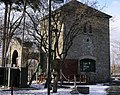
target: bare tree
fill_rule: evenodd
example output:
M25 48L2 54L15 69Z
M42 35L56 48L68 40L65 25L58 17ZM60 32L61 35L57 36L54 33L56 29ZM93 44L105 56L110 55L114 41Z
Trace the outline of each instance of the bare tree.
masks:
M92 4L90 8L88 5L89 4L83 4L79 2L75 1L70 1L70 2L66 4L59 9L53 12L52 17L52 25L53 27L51 31L55 33L52 36L53 41L52 45L53 57L53 64L52 68L55 70L56 74L54 79L53 88L53 92L56 92L57 90L57 82L62 75L62 68L64 64L66 58L70 49L75 41L76 38L82 36L82 35L86 35L90 37L91 37L89 33L84 33L87 31L91 32L91 28L94 26L95 27L101 27L99 26L104 25L104 22L100 22L100 21L96 19L102 18L102 17L99 11L95 9L92 9L96 7L96 2L92 2L91 4ZM58 59L61 61L58 63L56 63L56 59ZM103 37L102 35L101 37ZM62 80L61 78L60 80ZM94 46L94 43L93 44Z
M70 49L74 42L75 38L79 36L80 35L88 35L89 37L89 34L85 33L82 32L85 31L91 31L91 26L93 26L97 25L97 27L101 27L99 26L105 23L103 22L99 22L99 17L100 19L102 18L101 14L98 10L94 9L92 9L96 7L97 2L92 2L90 7L86 6L89 4L83 4L74 0L55 10L54 8L56 8L56 6L53 7L54 11L52 12L52 16L51 20L52 20L51 26L52 38L52 47L51 49L53 58L52 59L51 68L55 71L54 76L55 74L53 86L54 88L54 92L58 91L57 90L57 83L59 78L62 73L62 67ZM28 28L30 26L33 26L30 28L33 28L28 30L30 35L32 35L38 42L41 50L39 51L43 51L46 53L46 57L48 53L48 16L46 11L42 12L46 14L42 14L42 18L38 18L38 15L34 16L32 14L28 14L31 20L32 24L33 25L28 24ZM56 63L57 61L57 59L61 60L59 64ZM34 28L34 33L33 34L33 30ZM39 23L40 21L40 25ZM104 19L103 20L104 22Z
M52 19L51 17L52 23L51 29L52 35L52 47L51 49L52 53L51 53L53 57L52 56L51 72L53 68L55 72L53 72L54 76L54 82L53 86L54 90L53 92L56 92L57 90L57 83L59 79L60 76L62 76L62 68L64 65L64 63L69 51L73 44L76 38L80 35L87 35L90 37L91 37L89 34L85 33L82 32L85 31L91 31L91 26L94 26L94 28L96 24L98 28L100 26L98 25L104 24L104 22L102 23L97 20L100 18L101 18L100 12L95 9L91 9L93 8L86 6L89 4L85 4L77 3L79 2L73 0L63 6L59 8L58 7L60 6L58 6L53 3L53 7L52 7L54 11L52 13ZM19 7L17 10L22 11L22 15L15 21L15 20L10 21L10 14L9 12L8 21L3 22L7 25L3 28L6 29L4 33L10 33L6 35L8 36L4 35L4 38L10 37L9 39L3 41L8 44L7 45L9 44L11 38L12 38L16 31L23 29L20 26L24 16L23 13L23 9L26 14L25 31L27 31L29 35L33 37L39 49L40 53L40 55L43 51L46 55L47 58L48 56L48 7L47 3L43 0L40 7L38 11L37 12L35 7L34 10L30 11L31 10L24 10L23 5L20 9ZM35 75L38 70L38 67L37 68L31 79L30 83L28 84L30 85ZM90 5L93 7L96 7L96 2L94 2ZM42 62L41 57L38 66L39 66ZM60 62L57 65L57 60L58 58ZM4 48L6 52L8 50ZM9 46L5 46L6 48ZM32 7L34 5L33 3ZM5 28L5 27L9 27L7 28ZM102 34L103 33L99 34L102 35ZM58 8L57 10L55 9ZM10 23L5 23L8 22ZM7 55L3 56L4 57Z
M111 43L111 72L114 76L114 74L119 73L119 67L120 63L119 65L120 57L120 42L116 40L112 40Z
M2 50L3 48L2 53L2 65L5 66L6 64L6 55L8 50L9 44L11 40L11 39L15 33L15 31L18 27L20 24L22 20L22 16L20 16L15 19L15 16L13 12L13 4L10 0L6 1L7 0L1 2L4 2L5 7L4 18L4 25L2 26L5 26L1 29L3 29L3 38L2 36L3 40L3 46Z
M4 13L4 18L3 16L4 20L3 35L2 40L3 38L2 58L2 65L5 66L6 64L6 54L8 50L9 44L11 40L11 39L20 25L23 19L24 14L24 11L25 7L23 6L28 6L34 10L35 11L39 9L41 5L41 4L40 0L35 0L33 3L33 0L0 0L0 3L3 3L4 5L4 10L5 8ZM23 13L21 13L22 11ZM17 17L16 15L17 13Z
M39 52L39 57L41 55L43 51L42 52L41 46L43 46L45 51L43 52L47 52L46 43L45 39L44 42L40 40L44 40L42 39L45 38L46 34L42 35L41 34L40 30L41 28L40 24L40 20L43 15L43 10L43 9L46 10L46 12L44 12L45 13L47 14L47 10L48 10L47 6L48 6L47 2L43 0L41 0L41 5L39 9L35 11L31 10L25 11L26 15L27 20L26 18L25 29L27 30L25 30L29 36L27 37L31 39L32 36L34 38L32 39L39 49L40 53ZM39 63L37 67L35 72L33 74L31 79L30 80L29 84L30 86L37 72L40 65L41 65L43 71L44 69L43 68L43 64L40 63L43 63L42 60L41 56L39 59Z

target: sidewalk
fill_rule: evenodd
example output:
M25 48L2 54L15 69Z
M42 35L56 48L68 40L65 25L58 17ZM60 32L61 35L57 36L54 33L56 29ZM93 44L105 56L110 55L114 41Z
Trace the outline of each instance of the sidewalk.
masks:
M120 95L120 86L116 85L118 86L115 85L111 86L105 90L110 94L115 93L115 95L118 94L116 95Z
M15 91L20 90L37 90L37 88L30 87L26 88L21 88L13 87L14 92ZM1 90L4 91L11 91L11 87L1 87L0 85L0 92Z
M40 89L37 88L36 90L32 90L28 89L28 91L26 87L25 89L23 88L22 90L22 88L18 89L13 90L14 95L47 95L47 89L43 88L38 88ZM110 86L95 85L78 85L81 87L89 87L90 93L86 95L107 95L107 92L104 90ZM71 93L70 93L72 90L71 86L74 87L72 86L74 85L69 85L70 88L58 88L58 92L56 93L52 93L52 89L51 91L51 95L71 95ZM9 90L6 91L4 90L5 91L1 90L0 93L2 95L11 95L11 91ZM80 93L79 93L78 95L85 95Z

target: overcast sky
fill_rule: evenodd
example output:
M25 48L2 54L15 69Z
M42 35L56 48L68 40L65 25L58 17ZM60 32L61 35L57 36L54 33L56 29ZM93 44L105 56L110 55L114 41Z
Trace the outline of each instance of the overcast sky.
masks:
M112 40L119 40L120 42L120 0L97 0L99 5L101 6L99 7L105 6L102 11L112 16L111 20L110 21L110 35Z
M111 39L115 40L113 39L115 39L120 41L120 0L98 0L98 2L102 5L104 5L105 3L106 6L104 10L105 12L111 15L113 20L110 21L111 33L110 31L111 35Z
M105 4L105 7L102 11L112 16L111 20L110 21L110 36L111 42L112 42L115 40L119 41L120 43L120 0L98 0L98 2L100 6L104 6ZM119 56L117 55L118 56L114 56L115 63L120 64L120 60L115 60L117 59L115 58L119 59ZM117 52L118 53L119 53L119 48L114 47L116 48L112 47L111 48L111 51L113 51L113 49L118 49ZM111 57L113 57L114 52L111 52ZM113 58L111 58L111 62L112 60ZM111 43L111 47L112 46L112 43Z

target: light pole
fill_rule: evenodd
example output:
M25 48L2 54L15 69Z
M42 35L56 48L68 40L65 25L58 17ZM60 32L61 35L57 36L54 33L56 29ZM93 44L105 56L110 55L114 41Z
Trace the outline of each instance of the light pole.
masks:
M51 35L52 37L51 32L51 0L49 0L49 20L48 33L48 39L49 45L48 49L49 47L48 54L49 52L48 59L48 74L47 83L48 95L50 95L50 87L51 79L50 81L51 76L50 71L51 57Z
M48 39L49 47L48 45L49 50L48 48L48 55L49 53L48 58L48 72L47 83L48 95L50 95L50 90L51 76L50 70L51 60L51 41L52 37L51 24L51 1L54 1L56 3L63 3L65 1L63 0L49 0L49 20L48 18L49 22L48 25L49 23L48 30Z

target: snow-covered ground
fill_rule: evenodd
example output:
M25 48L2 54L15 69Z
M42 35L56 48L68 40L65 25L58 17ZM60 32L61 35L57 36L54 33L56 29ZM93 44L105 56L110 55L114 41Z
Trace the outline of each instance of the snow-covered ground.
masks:
M33 87L38 89L31 90L33 89L29 90L31 89L14 90L13 92L13 95L47 95L47 89L44 89L43 85L38 84L37 84L30 85ZM79 85L80 87L83 86L81 87L85 86L83 87L89 87L90 93L86 95L108 95L106 94L108 93L104 90L110 86L96 85ZM52 93L52 90L50 95L71 95L71 93L69 93L73 90L70 88L66 88L68 89L63 88L59 88L57 93ZM7 90L7 91L1 89L0 91L0 95L11 95L11 91ZM86 94L78 94L80 95L84 95Z

